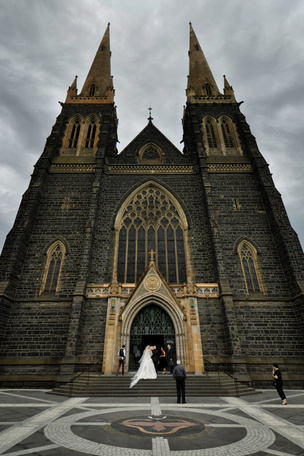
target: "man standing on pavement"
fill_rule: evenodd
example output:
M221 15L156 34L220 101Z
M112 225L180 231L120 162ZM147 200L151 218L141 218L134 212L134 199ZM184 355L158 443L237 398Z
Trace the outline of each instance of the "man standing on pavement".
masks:
M182 398L182 403L186 403L185 398L185 385L186 373L184 367L180 365L180 360L177 360L176 363L177 364L173 371L173 377L176 381L177 397L177 403L180 403L181 396Z
M119 361L116 376L119 374L120 367L122 367L122 375L124 375L124 366L126 354L125 349L125 345L122 345L117 354L119 358Z

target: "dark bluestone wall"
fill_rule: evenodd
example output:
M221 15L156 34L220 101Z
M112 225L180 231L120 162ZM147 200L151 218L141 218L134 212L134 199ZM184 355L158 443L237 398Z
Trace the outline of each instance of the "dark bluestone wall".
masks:
M23 199L14 226L8 236L1 259L1 280L2 338L0 352L3 359L40 359L44 366L44 372L48 372L47 361L53 359L58 373L60 360L65 356L71 327L77 320L75 310L79 305L79 328L75 330L75 354L81 359L102 359L106 322L106 299L88 299L83 295L87 283L103 284L111 282L114 271L115 218L121 206L129 195L145 182L151 181L163 186L174 195L184 209L188 223L189 256L194 274L193 280L198 283L219 283L220 295L218 299L199 298L198 303L203 353L207 361L230 364L236 346L249 372L263 371L263 367L254 367L263 361L265 367L274 357L295 362L303 355L303 293L302 286L304 266L302 249L290 224L279 194L275 188L267 165L257 147L248 125L236 104L221 106L188 105L184 121L184 155L151 123L118 155L116 149L116 119L114 106L64 106L53 128L43 153L36 165L30 185ZM77 112L85 117L93 112L102 120L96 157L60 157L60 150L68 119ZM210 157L206 155L201 123L207 112L217 117L224 113L234 119L244 155ZM47 247L57 239L61 239L66 244L67 254L63 267L60 290L57 295L39 295ZM237 249L238 243L245 238L256 247L265 292L247 293ZM138 156L140 149L148 142L155 142L164 152L163 171L150 174L129 172L128 166L139 167ZM193 173L172 174L169 168L174 165L192 167ZM75 171L57 171L52 165L75 165ZM115 166L126 165L125 174L115 173ZM225 171L221 171L219 165L238 165ZM31 369L25 365L24 373ZM234 337L234 349L230 334Z

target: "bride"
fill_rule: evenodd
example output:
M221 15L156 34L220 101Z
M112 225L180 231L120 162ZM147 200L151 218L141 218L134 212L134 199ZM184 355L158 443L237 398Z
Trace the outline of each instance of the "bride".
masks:
M150 347L150 345L148 345L145 349L142 356L140 360L139 359L140 366L137 372L133 378L131 380L130 388L131 388L141 379L155 379L157 378L157 374L155 370L154 364L151 357L152 355L152 351Z

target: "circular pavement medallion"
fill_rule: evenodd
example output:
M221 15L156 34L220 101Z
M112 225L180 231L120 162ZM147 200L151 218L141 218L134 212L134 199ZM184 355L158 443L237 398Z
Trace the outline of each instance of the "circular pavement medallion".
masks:
M148 407L137 408L138 413L141 409L143 414L136 414L128 407L122 407L85 411L63 417L47 425L44 432L49 440L58 445L80 453L101 456L151 456L154 439L164 439L167 443L171 456L237 456L248 456L254 453L266 451L268 447L274 443L276 437L272 431L255 420L224 411L195 408L175 408L165 405L162 416L150 416ZM227 445L217 446L218 442L227 441Z

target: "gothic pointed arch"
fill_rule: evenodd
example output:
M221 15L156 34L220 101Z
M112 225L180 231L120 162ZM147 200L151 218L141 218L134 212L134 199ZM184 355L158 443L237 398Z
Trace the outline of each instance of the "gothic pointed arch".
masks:
M188 251L187 244L188 224L184 211L175 197L166 189L155 182L150 181L142 185L132 192L126 199L119 210L115 221L116 239L115 261L114 270L117 271L118 281L124 283L136 283L144 272L149 260L149 253L152 249L155 253L155 261L164 278L171 284L187 282L187 264Z
M163 163L164 159L164 154L161 148L156 144L152 142L148 142L150 143L145 144L140 150L138 154L138 162L144 164L159 164Z
M258 260L258 254L257 250L253 244L246 239L239 242L237 249L240 261L247 294L254 292L260 292L265 293L263 282Z
M204 142L207 155L217 155L222 152L220 152L220 143L219 139L217 123L215 118L209 115L203 119L202 128L204 135Z
M72 155L76 156L85 155L95 155L97 149L98 137L100 125L100 120L97 115L91 114L84 119L81 115L76 114L70 118L67 125L65 135L63 139L63 144L61 150L61 155Z
M226 116L227 115L222 115L219 119L220 133L222 137L222 147L224 155L228 155L243 154L241 149L239 139L236 130L235 125L230 117Z
M92 114L85 119L84 127L83 140L83 152L90 154L95 153L97 149L98 136L99 132L99 117L94 114Z
M49 245L46 251L46 257L42 279L41 283L40 294L45 293L49 293L54 294L58 293L60 286L60 281L62 273L62 269L64 261L66 256L67 250L65 243L62 240L58 239L50 245Z
M76 114L70 118L68 122L63 140L62 147L60 153L63 154L76 155L78 148L80 144L80 137L81 137L80 133L84 119L80 114Z
M136 318L141 315L146 308L148 313L152 308L156 309L158 306L160 313L162 316L166 315L166 318L170 320L170 334L175 337L175 342L177 355L181 360L185 361L185 337L186 337L184 325L184 315L182 311L174 298L167 295L166 298L159 293L155 292L153 295L149 294L139 299L131 297L130 301L122 310L120 317L122 323L121 334L124 335L124 339L126 342L126 346L129 347L131 342L130 337L132 333L131 329L133 324L136 323ZM157 318L155 318L155 322L157 325Z

